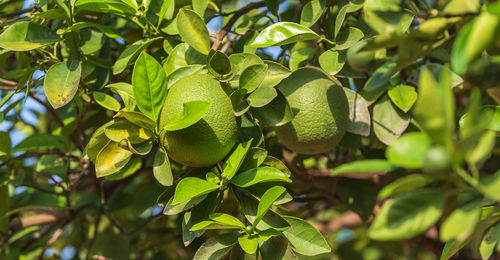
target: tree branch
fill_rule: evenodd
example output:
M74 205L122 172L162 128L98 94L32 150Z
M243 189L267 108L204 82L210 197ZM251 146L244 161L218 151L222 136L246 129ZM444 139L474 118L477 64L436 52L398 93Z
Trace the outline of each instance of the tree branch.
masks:
M70 154L71 153L66 153L58 151L45 151L43 152L39 152L25 153L15 157L9 159L0 164L0 168L8 164L13 161L20 160L33 157L37 157L45 155L58 155L60 156L69 158L75 161L81 162L85 162L86 160L84 158Z
M260 1L262 2L255 2L247 4L247 5L235 12L228 22L215 36L215 40L212 46L213 51L214 50L218 50L223 40L227 34L231 29L236 21L243 15L254 9L259 8L265 6L265 1Z

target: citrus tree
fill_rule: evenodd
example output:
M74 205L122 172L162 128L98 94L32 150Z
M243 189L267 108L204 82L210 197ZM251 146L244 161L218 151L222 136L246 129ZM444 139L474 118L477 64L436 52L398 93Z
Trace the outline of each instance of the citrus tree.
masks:
M0 0L0 259L368 259L486 259L500 256L500 151L496 142L500 128L500 2L484 0L340 0L231 1L217 0Z

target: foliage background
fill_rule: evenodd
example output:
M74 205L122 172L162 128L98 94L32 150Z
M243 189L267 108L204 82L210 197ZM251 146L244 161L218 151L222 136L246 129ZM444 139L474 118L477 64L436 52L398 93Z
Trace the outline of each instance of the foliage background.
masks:
M500 173L497 139L499 127L499 4L492 1L382 1L312 1L330 7L317 9L305 1L259 2L230 27L228 37L216 44L228 54L255 51L263 59L278 61L292 70L308 65L319 67L336 77L344 86L358 92L366 102L367 111L358 113L372 126L366 137L347 132L340 146L328 153L314 156L296 155L279 144L271 126L262 125L269 154L282 160L292 172L293 183L285 185L294 200L275 209L281 213L307 219L325 236L333 252L303 259L446 259L459 251L455 257L464 259L498 257L496 241L500 241L499 210ZM59 45L50 44L37 50L11 52L4 44L0 50L1 106L0 213L9 215L0 221L0 258L9 259L45 257L59 259L84 259L96 255L119 259L190 259L206 239L220 232L210 231L186 247L182 243L181 215L167 216L156 202L164 188L152 175L152 156L142 157L140 167L119 181L96 177L93 165L82 152L93 132L116 114L103 104L97 104L90 95L94 90L113 94L104 86L112 82L129 82L135 57L129 60L121 73L113 73L121 53L131 44L144 38L159 39L143 48L161 63L167 61L169 46L183 41L169 23L175 16L165 20L160 29L141 28L133 15L120 16L119 11L85 10L78 13L75 20L90 20L108 27L93 29L85 44L73 47L71 38L78 30L67 30L64 6L68 1L40 1L35 4L24 1L4 0L0 2L0 26L3 31L11 25L28 19L44 24L65 37ZM74 101L56 110L44 94L43 82L46 71L57 62L76 58L84 62L81 85ZM305 24L323 38L254 50L250 43L266 27L279 20ZM360 38L367 39L371 47L377 50L377 61L365 72L353 71L341 56ZM204 18L215 45L220 31L229 21L230 15L213 18L215 6L227 14L240 10L249 3L241 1L221 1L209 4ZM444 148L452 163L444 174L427 169L426 153L431 145ZM391 198L402 201L397 209L399 215L382 215L377 224L374 218ZM219 208L221 212L239 212L234 197L228 197ZM187 169L174 162L172 168L176 177ZM308 15L302 11L306 6L313 10L309 15L319 21L307 24ZM176 1L176 10L191 5L190 1ZM437 128L432 125L431 120L443 120ZM418 93L417 101L407 98ZM396 65L398 73L388 73ZM425 66L432 74L421 72ZM24 138L34 137L29 143Z

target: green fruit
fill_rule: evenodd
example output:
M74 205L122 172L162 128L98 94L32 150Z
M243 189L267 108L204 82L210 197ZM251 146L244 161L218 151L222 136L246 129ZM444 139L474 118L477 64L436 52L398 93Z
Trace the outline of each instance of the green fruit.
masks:
M359 51L368 43L365 41L359 41L349 48L347 54L347 61L350 66L355 70L362 72L367 71L373 63L375 55L375 51Z
M451 164L451 159L448 152L442 147L437 146L429 149L426 153L424 158L424 162L423 171L427 173L434 174L441 174L450 173L452 170Z
M166 149L169 156L174 160L180 163L188 166L199 167L212 166L225 157L236 143L239 133L240 123L238 119L234 116L230 99L223 90L219 82L207 75L199 74L185 77L176 82L169 90L168 94L161 112L159 124L160 130L178 113L183 111L183 105L185 102L197 100L207 101L211 103L210 107L202 119L190 127L176 131L165 131L160 138L162 144Z
M348 112L349 108L347 99L343 90L327 75L322 71L318 69L310 67L305 67L295 71L287 78L282 81L277 87L281 93L285 96L295 116L291 122L276 128L277 135L281 142L290 149L298 153L305 154L315 154L329 151L337 145L345 133L348 122Z

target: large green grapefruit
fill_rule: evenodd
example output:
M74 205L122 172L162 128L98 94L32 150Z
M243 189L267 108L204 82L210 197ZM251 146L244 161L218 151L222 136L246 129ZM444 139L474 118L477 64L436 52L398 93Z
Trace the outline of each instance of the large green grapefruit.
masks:
M160 138L162 144L166 149L170 157L174 160L180 163L188 166L199 167L212 166L225 157L236 143L239 132L239 120L234 116L230 99L224 91L218 81L207 75L200 74L185 77L174 84L169 90L168 94L161 112L159 126L161 129L178 113L183 111L183 105L185 102L197 100L207 101L211 103L210 107L202 119L193 125L187 128L175 131L165 131Z
M281 82L277 87L280 92L284 94L295 116L291 122L276 128L277 135L282 144L294 151L303 154L315 154L329 151L337 145L345 133L348 122L348 102L343 90L327 75L322 71L318 69L310 67L305 67L297 70Z

